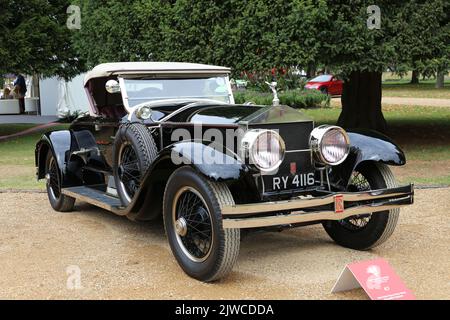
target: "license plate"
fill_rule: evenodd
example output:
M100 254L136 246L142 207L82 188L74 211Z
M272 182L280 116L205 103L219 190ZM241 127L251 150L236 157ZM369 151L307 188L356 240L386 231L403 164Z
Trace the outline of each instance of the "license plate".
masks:
M314 186L315 182L315 173L310 173L308 174L299 174L295 175L281 176L273 177L273 183L272 181L273 190L276 191L291 189L295 189L307 187Z

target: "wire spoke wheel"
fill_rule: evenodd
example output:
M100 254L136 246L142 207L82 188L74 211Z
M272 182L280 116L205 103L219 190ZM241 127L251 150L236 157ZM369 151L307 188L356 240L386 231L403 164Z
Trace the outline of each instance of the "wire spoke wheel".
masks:
M125 191L125 195L128 201L131 202L131 200L139 189L141 182L141 172L138 158L136 152L131 144L125 143L122 147L119 154L119 161L118 165L120 182L124 191Z
M399 208L373 213L370 207L374 202L368 200L357 202L362 206L367 206L367 211L359 215L352 216L340 221L328 221L323 224L324 229L333 240L338 244L344 247L359 250L368 250L377 246L385 242L393 233L398 220L399 212ZM388 166L385 164L368 161L359 164L354 171L350 178L347 190L349 193L360 192L367 192L371 190L387 189L394 188L398 186L392 173Z
M370 221L372 214L366 214L350 217L339 222L342 226L349 230L354 231L360 230L366 227ZM352 175L348 189L348 191L353 192L357 192L368 191L372 189L367 179L359 172L355 171Z
M210 212L203 198L198 191L190 187L185 187L180 189L175 196L173 201L173 224L178 242L183 251L189 259L195 262L204 262L210 255L213 243L213 232Z

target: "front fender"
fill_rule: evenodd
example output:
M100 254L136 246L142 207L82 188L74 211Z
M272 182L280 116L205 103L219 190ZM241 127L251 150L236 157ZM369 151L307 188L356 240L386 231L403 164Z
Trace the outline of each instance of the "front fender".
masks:
M240 160L238 156L229 150L222 146L214 146L211 142L197 141L181 141L170 146L163 150L163 156L170 156L171 160L176 166L187 165L191 166L203 175L208 178L215 181L226 181L237 180L250 171L249 167Z
M182 141L167 147L161 151L144 176L142 184L138 194L124 214L132 220L145 220L152 219L160 214L165 186L172 173L180 166L188 165L208 179L219 182L235 182L246 176L251 170L235 155L228 150L220 150L220 147L215 148L210 145L210 142L194 141Z
M406 158L404 153L398 145L388 137L375 131L369 130L347 130L350 140L350 152L348 157L344 163L331 169L331 175L330 177L333 184L346 188L350 179L352 173L359 164L368 161L378 162L395 166L401 166L406 164Z

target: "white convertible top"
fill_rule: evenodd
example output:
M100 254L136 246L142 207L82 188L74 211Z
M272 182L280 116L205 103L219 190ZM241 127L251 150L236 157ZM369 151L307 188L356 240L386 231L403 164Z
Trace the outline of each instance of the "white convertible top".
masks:
M113 75L138 74L191 74L189 73L198 74L228 74L231 72L231 68L210 65L189 63L173 62L120 62L116 63L107 63L99 65L87 73L84 83L86 85L88 81L95 78L106 77Z

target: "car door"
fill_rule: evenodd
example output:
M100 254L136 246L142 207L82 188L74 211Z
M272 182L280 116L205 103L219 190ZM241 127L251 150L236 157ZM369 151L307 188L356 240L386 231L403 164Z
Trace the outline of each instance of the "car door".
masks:
M334 77L332 77L329 82L329 94L331 95L335 95L336 88L335 87L336 78Z
M339 96L342 95L342 91L344 82L341 80L335 77L334 76L332 80L333 86L333 95Z

